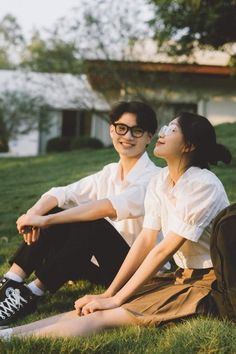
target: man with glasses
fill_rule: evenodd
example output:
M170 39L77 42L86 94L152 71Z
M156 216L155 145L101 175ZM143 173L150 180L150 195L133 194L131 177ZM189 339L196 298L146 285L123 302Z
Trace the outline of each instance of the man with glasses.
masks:
M120 267L136 237L142 228L144 209L144 198L148 182L154 174L158 173L159 169L149 158L145 151L157 128L156 112L144 102L132 101L122 102L115 106L110 113L110 134L114 147L120 158L119 162L106 165L102 170L65 187L52 188L47 192L23 215L17 221L17 228L24 238L24 242L10 261L11 267L1 280L0 285L0 325L5 325L22 316L31 313L36 307L36 303L40 296L47 290L54 294L66 281L84 279L107 286L113 279ZM34 271L37 278L26 286L25 280Z

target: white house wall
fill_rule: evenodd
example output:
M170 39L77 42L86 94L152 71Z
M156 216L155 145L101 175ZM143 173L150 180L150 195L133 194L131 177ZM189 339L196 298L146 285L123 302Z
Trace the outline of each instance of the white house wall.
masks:
M202 102L200 104L199 114L204 114L202 115L208 116L207 117L213 125L214 125L231 122L231 123L236 122L236 97L228 98L222 97L224 96L218 96L220 97L215 97L208 101Z
M39 132L35 130L25 135L21 135L17 137L19 138L15 140L11 140L9 143L9 155L18 156L34 156L38 154L38 146Z
M9 152L4 155L21 156L35 156L40 153L44 153L46 149L46 145L48 140L54 137L61 136L61 131L62 111L51 111L50 114L50 126L49 130L41 133L37 130L32 131L27 134L23 135L19 135L17 139L10 140L9 145Z
M171 110L171 106L185 104L196 104L198 109L198 113L206 116L213 124L217 124L229 122L236 122L236 78L221 77L195 76L181 75L183 76L175 76L174 74L162 75L158 74L152 82L150 86L147 78L141 82L139 90L151 102L157 103L157 112L161 124L164 119L168 120L168 115L171 119L172 114ZM136 86L133 88L135 94Z
M111 140L109 132L109 123L102 117L97 114L94 113L92 116L91 129L91 136L94 137L95 137L102 141L105 146L107 146L111 145Z
M38 73L32 72L8 70L0 70L0 94L6 91L14 92L17 91L22 92L30 96L41 97L49 107L55 110L52 119L53 125L47 133L41 133L34 131L26 135L19 135L18 138L9 142L10 153L2 153L1 156L15 155L16 156L36 155L45 151L47 140L57 136L61 136L62 110L68 109L94 111L92 110L105 111L109 110L109 105L101 93L95 91L92 87L85 75L57 74Z

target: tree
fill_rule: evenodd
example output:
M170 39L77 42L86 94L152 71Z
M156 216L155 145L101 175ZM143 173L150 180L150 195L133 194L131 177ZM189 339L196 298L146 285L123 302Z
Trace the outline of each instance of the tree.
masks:
M80 7L74 8L70 15L60 19L56 22L53 29L48 32L47 40L43 40L38 32L32 37L31 42L28 46L23 59L21 65L34 71L49 72L55 72L84 73L95 76L99 76L100 85L99 90L105 92L112 93L114 87L122 93L123 97L138 96L142 98L142 93L136 84L137 79L142 80L139 73L136 71L121 70L114 65L114 60L123 61L130 61L134 59L133 53L133 49L136 44L137 40L143 39L150 36L150 29L146 22L150 16L148 11L146 11L143 0L136 0L135 4L131 2L116 0L80 0ZM95 60L97 59L102 60L104 65L101 66L91 61L88 66L88 60Z
M14 139L20 134L26 134L36 128L42 130L49 128L49 118L44 101L40 96L36 97L32 97L25 93L18 91L7 91L7 90L0 94L0 152L7 152L9 149L9 140Z
M119 66L114 65L114 61L122 62L135 60L133 48L139 40L150 37L150 29L146 22L149 17L149 11L147 11L143 0L136 0L135 4L131 2L116 0L80 0L80 8L74 8L71 17L62 18L57 24L57 34L59 37L68 38L73 41L77 49L77 56L84 61L83 70L89 76L90 82L95 83L91 77L97 77L98 81L94 88L107 93L111 96L114 91L120 92L123 98L134 96L144 98L136 82L141 79L140 74L136 71L120 70ZM102 65L98 62L102 60Z
M207 0L177 0L173 1L161 0L148 0L154 5L155 11L155 17L149 22L155 30L156 37L161 45L172 38L174 40L169 47L171 53L180 54L190 54L197 47L210 47L216 49L223 48L229 51L231 55L235 54L232 50L231 44L236 42L236 0L219 0L215 1Z
M81 72L82 65L80 60L76 57L77 49L72 41L67 42L58 37L55 30L47 40L43 40L38 32L34 33L29 44L27 46L21 60L20 66L37 72L60 73L68 73L77 74Z
M24 50L25 42L24 36L23 36L21 28L17 22L16 18L9 14L4 16L0 23L0 69L6 69L13 68L15 64L18 60L21 55L22 51Z
M143 0L136 0L135 4L131 2L118 0L80 0L80 6L74 9L70 20L66 19L59 21L58 26L69 36L73 38L78 50L79 55L87 59L122 60L130 60L130 49L137 39L146 38L150 32L149 27L146 23L146 19L148 19L149 15Z

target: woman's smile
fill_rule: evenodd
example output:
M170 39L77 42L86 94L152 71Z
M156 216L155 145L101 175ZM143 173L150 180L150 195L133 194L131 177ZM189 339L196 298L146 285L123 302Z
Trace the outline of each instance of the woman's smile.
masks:
M165 143L159 139L158 139L156 143L156 146L164 145Z

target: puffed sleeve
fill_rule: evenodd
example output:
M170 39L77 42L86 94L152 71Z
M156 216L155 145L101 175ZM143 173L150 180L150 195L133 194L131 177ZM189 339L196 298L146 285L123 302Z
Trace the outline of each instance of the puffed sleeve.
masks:
M161 203L160 196L158 192L159 188L159 176L154 176L151 180L148 186L144 204L145 208L145 214L144 218L143 227L146 228L154 230L161 230Z
M172 216L171 223L171 231L172 231L192 241L197 242L205 229L222 209L228 205L228 198L220 181L216 177L209 180L205 179L201 180L187 181L181 194L177 199L175 211Z

